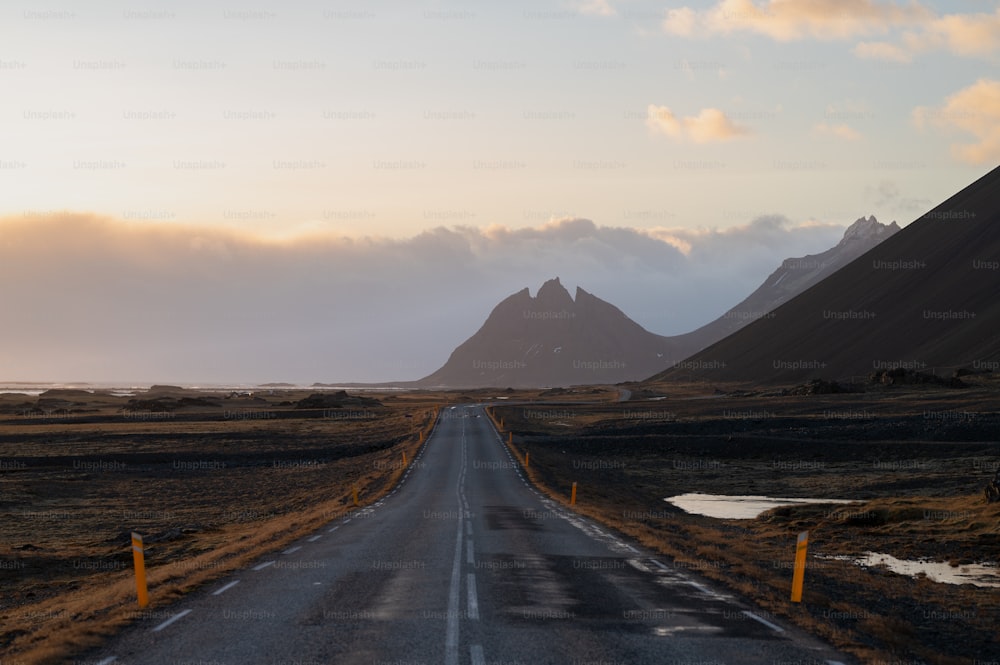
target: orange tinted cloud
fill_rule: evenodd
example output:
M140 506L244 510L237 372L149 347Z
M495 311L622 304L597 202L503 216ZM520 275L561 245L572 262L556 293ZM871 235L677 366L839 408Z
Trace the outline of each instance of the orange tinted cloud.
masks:
M970 143L956 143L951 146L952 154L957 160L972 164L994 163L1000 160L1000 80L981 79L975 83L951 95L941 108L919 107L913 111L913 119L918 128L935 127L948 131L970 134L976 139Z
M662 134L677 139L685 138L697 143L720 142L748 136L751 132L748 128L733 123L721 110L713 108L702 109L697 116L678 117L667 107L650 104L647 108L646 125L652 132Z
M879 2L875 0L770 0L760 3L749 0L722 0L704 11L684 6L668 10L662 26L666 33L687 37L700 37L744 32L762 35L783 42L811 39L827 41L887 36L883 39L860 41L852 50L860 58L908 62L917 54L935 50L943 50L962 57L986 57L1000 52L1000 8L993 13L958 13L941 15L917 2Z
M686 36L750 32L767 36L778 41L790 41L811 38L830 40L885 33L892 26L908 24L930 16L930 12L917 4L880 3L873 0L769 0L761 5L749 0L723 0L711 8L699 11L686 7L668 11L663 27L666 32Z
M844 123L838 124L820 123L815 126L815 130L820 133L835 136L844 140L855 141L861 138L861 133Z
M904 33L896 43L887 41L861 42L854 49L855 55L864 58L903 62L909 62L918 54L940 50L964 57L986 57L1000 52L1000 8L995 13L959 14L944 15L922 22L911 30Z

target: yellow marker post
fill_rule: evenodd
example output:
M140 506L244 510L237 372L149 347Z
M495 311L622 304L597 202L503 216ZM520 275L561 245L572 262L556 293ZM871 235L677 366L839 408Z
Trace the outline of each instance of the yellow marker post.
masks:
M142 536L132 531L131 540L136 578L138 605L145 608L148 604L148 594L146 576L144 561L144 550Z
M797 603L801 601L804 579L804 575L808 542L808 531L804 531L799 533L797 541L791 597L791 601Z
M577 482L573 482L572 486L571 495L571 505L575 505L576 503L577 486Z
M524 464L525 468L527 468L529 464L530 458L530 452L525 451L525 455L524 460Z
M405 451L402 451L402 461L403 467L407 467L407 459Z
M358 489L357 485L355 484L353 488L353 498L354 504L355 506L359 506L359 502Z
M509 432L509 444L513 445L513 436L512 432Z

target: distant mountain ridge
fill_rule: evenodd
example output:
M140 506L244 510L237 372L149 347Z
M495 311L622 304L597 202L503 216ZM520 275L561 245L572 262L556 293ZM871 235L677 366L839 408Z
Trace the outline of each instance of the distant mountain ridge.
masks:
M767 316L780 305L831 275L900 230L895 221L888 225L879 223L873 215L858 219L847 228L837 245L819 254L787 259L748 297L715 320L691 332L675 337L681 345L696 352L724 338L756 320Z
M742 381L761 383L785 383L821 379L845 380L883 370L911 370L949 374L959 369L1000 371L1000 225L1000 168L996 168L827 278L779 306L768 316L757 320L650 380L657 381L683 380Z
M641 380L671 366L750 323L847 264L900 229L896 224L883 225L873 217L857 219L845 232L839 244L823 253L785 261L755 292L718 319L690 333L670 337L653 334L626 316L620 309L578 287L573 299L557 277L544 283L533 298L527 287L500 302L477 332L453 351L447 362L437 371L415 383L424 387L545 387Z

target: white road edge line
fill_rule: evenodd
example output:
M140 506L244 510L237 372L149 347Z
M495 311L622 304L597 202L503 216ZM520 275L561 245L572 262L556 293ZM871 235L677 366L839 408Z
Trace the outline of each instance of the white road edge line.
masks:
M474 572L467 575L467 591L468 613L468 618L471 620L479 620L478 601L476 587L476 580Z
M233 587L239 583L239 580L234 580L212 593L213 596L217 596L220 595L229 589Z
M295 546L290 548L289 548L282 552L282 553L286 555L291 554L303 548L300 546Z
M112 656L97 662L96 665L109 665L117 660L116 656Z
M327 530L328 533L332 533L338 529L339 527L337 526L335 526Z
M321 535L317 535L308 539L308 542L314 542L318 540L323 537Z
M153 632L158 632L164 629L176 621L182 618L188 614L193 610L187 609L180 612L152 629Z
M784 629L777 625L768 621L748 610L743 610L742 613L747 616L753 619L777 632L784 632Z
M470 645L470 659L471 665L486 665L483 648L481 645Z
M252 569L252 570L257 571L263 570L263 569L275 564L276 562L272 560L264 563L260 564Z
M474 546L471 537L467 542L467 563L473 566L475 562L474 555Z

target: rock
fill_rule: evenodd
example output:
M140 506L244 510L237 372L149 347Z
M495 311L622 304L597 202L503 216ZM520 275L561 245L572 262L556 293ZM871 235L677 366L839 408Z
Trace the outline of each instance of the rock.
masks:
M937 385L955 388L963 388L968 386L957 375L947 379L932 374L903 368L894 368L871 373L868 378L870 384L893 385Z
M993 479L987 486L984 492L986 501L988 503L1000 502L1000 470L999 468Z

